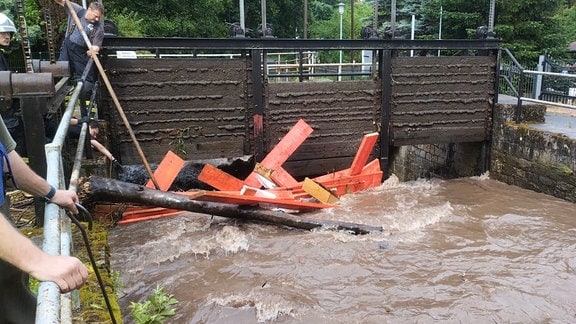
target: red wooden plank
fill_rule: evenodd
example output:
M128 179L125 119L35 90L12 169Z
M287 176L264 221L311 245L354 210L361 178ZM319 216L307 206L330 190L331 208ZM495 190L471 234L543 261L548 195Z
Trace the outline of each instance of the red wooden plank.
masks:
M295 125L267 155L260 163L263 166L269 169L275 170L283 165L286 161L313 131L311 127L301 118ZM245 184L253 187L260 187L260 184L254 172L253 171L244 181ZM277 180L282 181L286 181L289 183L277 183L281 186L286 186L297 181L288 174L282 174ZM292 178L287 180L287 177Z
M350 173L350 168L346 169L330 173L320 176L313 178L314 181L322 183L326 181L329 181L342 178L346 176Z
M146 188L156 189L164 191L167 191L170 187L185 163L185 161L171 151L168 151L163 159L156 169L154 173L154 177L158 184L159 188L155 188L153 181L150 179L146 184Z
M160 207L140 207L138 208L131 208L130 210L126 210L122 215L122 219L117 223L122 224L126 224L146 220L159 218L169 216L174 216L184 212L181 210L171 209Z
M198 180L199 180L219 190L228 190L237 191L241 190L244 185L243 181L221 170L216 167L209 164L206 164L198 176Z
M285 190L276 190L272 189L272 190L268 189L264 190L255 188L254 187L244 186L240 191L241 195L272 198L279 199L285 199L294 200L294 197L291 191Z
M364 174L370 174L382 171L380 166L380 162L378 158L376 158L364 166L361 173Z
M286 170L279 166L273 170L273 171L270 176L271 180L275 183L281 186L287 187L296 186L300 183L292 177Z
M379 134L377 132L364 135L361 143L357 152L350 168L349 175L353 175L352 176L360 174L368 159L371 153L378 138Z
M243 205L255 205L264 204L274 206L278 208L284 208L302 211L319 209L324 208L330 208L335 207L334 205L311 202L300 201L288 199L281 199L262 197L242 195L238 192L207 191L203 195L190 199L201 201L205 201L230 204ZM186 192L175 192L184 195L194 194L193 190Z
M322 182L321 184L332 192L339 196L351 193L362 191L380 185L383 173L384 172L380 171L372 174L362 174L355 176L340 178Z

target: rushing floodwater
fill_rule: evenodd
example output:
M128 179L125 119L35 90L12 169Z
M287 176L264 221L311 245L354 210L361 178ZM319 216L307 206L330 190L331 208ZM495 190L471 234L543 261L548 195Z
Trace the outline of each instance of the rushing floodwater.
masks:
M146 299L158 284L178 300L177 314L169 323L494 323L575 323L576 317L576 205L545 195L511 186L482 177L453 180L428 180L400 183L393 176L379 188L343 197L338 208L305 214L309 218L328 219L382 226L386 229L384 233L357 236L333 231L305 231L260 224L238 222L230 219L187 213L177 216L120 226L109 232L112 269L121 272L124 293L120 300L125 322L131 323L128 304Z

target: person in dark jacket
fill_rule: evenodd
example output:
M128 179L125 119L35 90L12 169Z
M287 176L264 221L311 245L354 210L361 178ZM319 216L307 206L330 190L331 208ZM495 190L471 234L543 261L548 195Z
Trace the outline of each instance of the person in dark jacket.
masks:
M64 7L68 16L67 27L65 37L61 47L59 61L68 61L73 75L78 79L80 79L91 56L98 54L104 38L104 25L99 21L103 18L104 8L99 2L93 2L85 9L81 6L73 2L70 3L74 9L76 14L79 19L86 34L91 43L90 49L85 41L70 12L65 0L55 0L56 3ZM93 71L87 75L86 80L91 83L95 82L95 73Z
M88 64L91 57L98 55L101 46L104 38L104 24L100 22L104 14L104 6L98 2L93 2L89 4L88 8L84 8L78 4L71 2L70 3L74 10L91 45L89 49L84 38L73 17L74 13L70 12L65 0L55 0L56 3L63 6L68 16L66 32L60 51L59 61L68 61L71 73L76 80L81 80L84 72ZM86 100L88 100L97 78L96 70L93 63L83 81L83 86L80 95L80 104L81 116L84 117L88 115L86 108Z
M13 138L17 143L16 149L20 156L27 156L26 143L25 144L24 126L21 115L20 100L16 99L0 103L0 112L5 124ZM14 33L16 32L15 26L11 19L4 14L0 12L0 46L2 49L0 52L0 71L11 71L10 66L8 61L4 54L4 49L9 47Z
M97 141L97 137L99 133L100 128L99 124L97 120L91 120L87 117L80 118L72 117L69 124L68 132L68 136L71 138L78 139L81 132L82 124L86 122L88 123L88 128L90 139L90 143L92 147L96 149L108 158L112 162L113 166L117 167L121 167L121 165L111 153L104 145Z

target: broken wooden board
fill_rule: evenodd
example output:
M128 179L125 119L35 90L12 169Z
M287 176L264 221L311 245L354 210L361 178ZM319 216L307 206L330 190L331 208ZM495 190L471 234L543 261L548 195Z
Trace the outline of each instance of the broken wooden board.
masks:
M165 191L169 190L174 180L175 180L185 163L186 162L177 155L169 150L163 159L154 172L154 177L156 181L160 188L156 188L151 178L146 184L146 187Z
M361 143L349 170L349 175L353 176L361 173L363 169L366 164L371 153L378 138L379 134L377 132L364 135Z
M313 180L317 182L324 183L325 181L329 181L337 179L343 179L351 177L350 175L351 169L347 168L339 171L333 172L320 176L313 178ZM379 172L381 172L380 164L378 159L374 159L369 163L364 166L360 174L369 174Z
M302 189L320 202L330 204L334 204L338 202L339 198L328 189L321 184L314 181L307 177L306 177L302 186Z
M142 221L143 220L155 219L169 216L173 216L178 215L185 211L160 207L154 207L144 206L142 207L132 207L128 209L122 213L122 217L118 224L125 224Z
M173 152L169 150L154 172L154 178L159 187L160 188L156 188L154 183L151 178L145 185L147 188L156 189L164 191L168 191L184 165L185 161ZM141 207L136 210L127 210L122 213L122 218L118 223L124 223L132 221L138 221L144 219L150 219L179 214L182 211L170 210L162 208Z
M216 167L206 163L198 176L198 180L203 182L211 186L216 189L220 190L229 191L237 191L241 190L244 185L243 181L221 170Z
M330 180L325 180L321 182L322 186L334 194L339 197L343 195L361 191L371 188L379 186L383 175L382 171L366 174L361 174L356 176L342 177L334 178ZM288 188L293 192L295 199L301 199L309 194L300 188Z
M206 201L210 202L232 204L242 206L255 206L265 204L267 207L272 206L276 208L290 209L296 211L307 211L326 208L332 208L337 206L331 204L302 201L291 199L274 198L251 195L242 195L238 192L210 191L205 191L204 194L189 199L200 201ZM186 192L176 192L176 194L187 196L194 195L195 191L190 191Z
M301 118L295 125L266 156L260 163L265 168L273 170L277 173L275 181L280 187L287 187L296 185L298 182L287 172L278 171L281 167L288 159L313 131L311 127ZM257 178L255 173L253 171L244 181L245 184L254 187L259 187L260 183Z

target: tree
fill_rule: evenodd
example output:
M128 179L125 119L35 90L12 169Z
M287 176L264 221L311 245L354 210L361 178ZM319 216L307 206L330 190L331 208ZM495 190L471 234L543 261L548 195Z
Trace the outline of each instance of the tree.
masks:
M126 1L110 0L105 3L107 15L112 21L116 17L124 18L129 17L135 17L139 18L144 22L141 27L142 31L138 32L133 30L129 33L158 37L187 37L212 38L225 37L227 34L227 28L223 18L226 6L232 3L230 0L197 0L193 1L181 0L172 0L142 1L134 3L127 3Z

